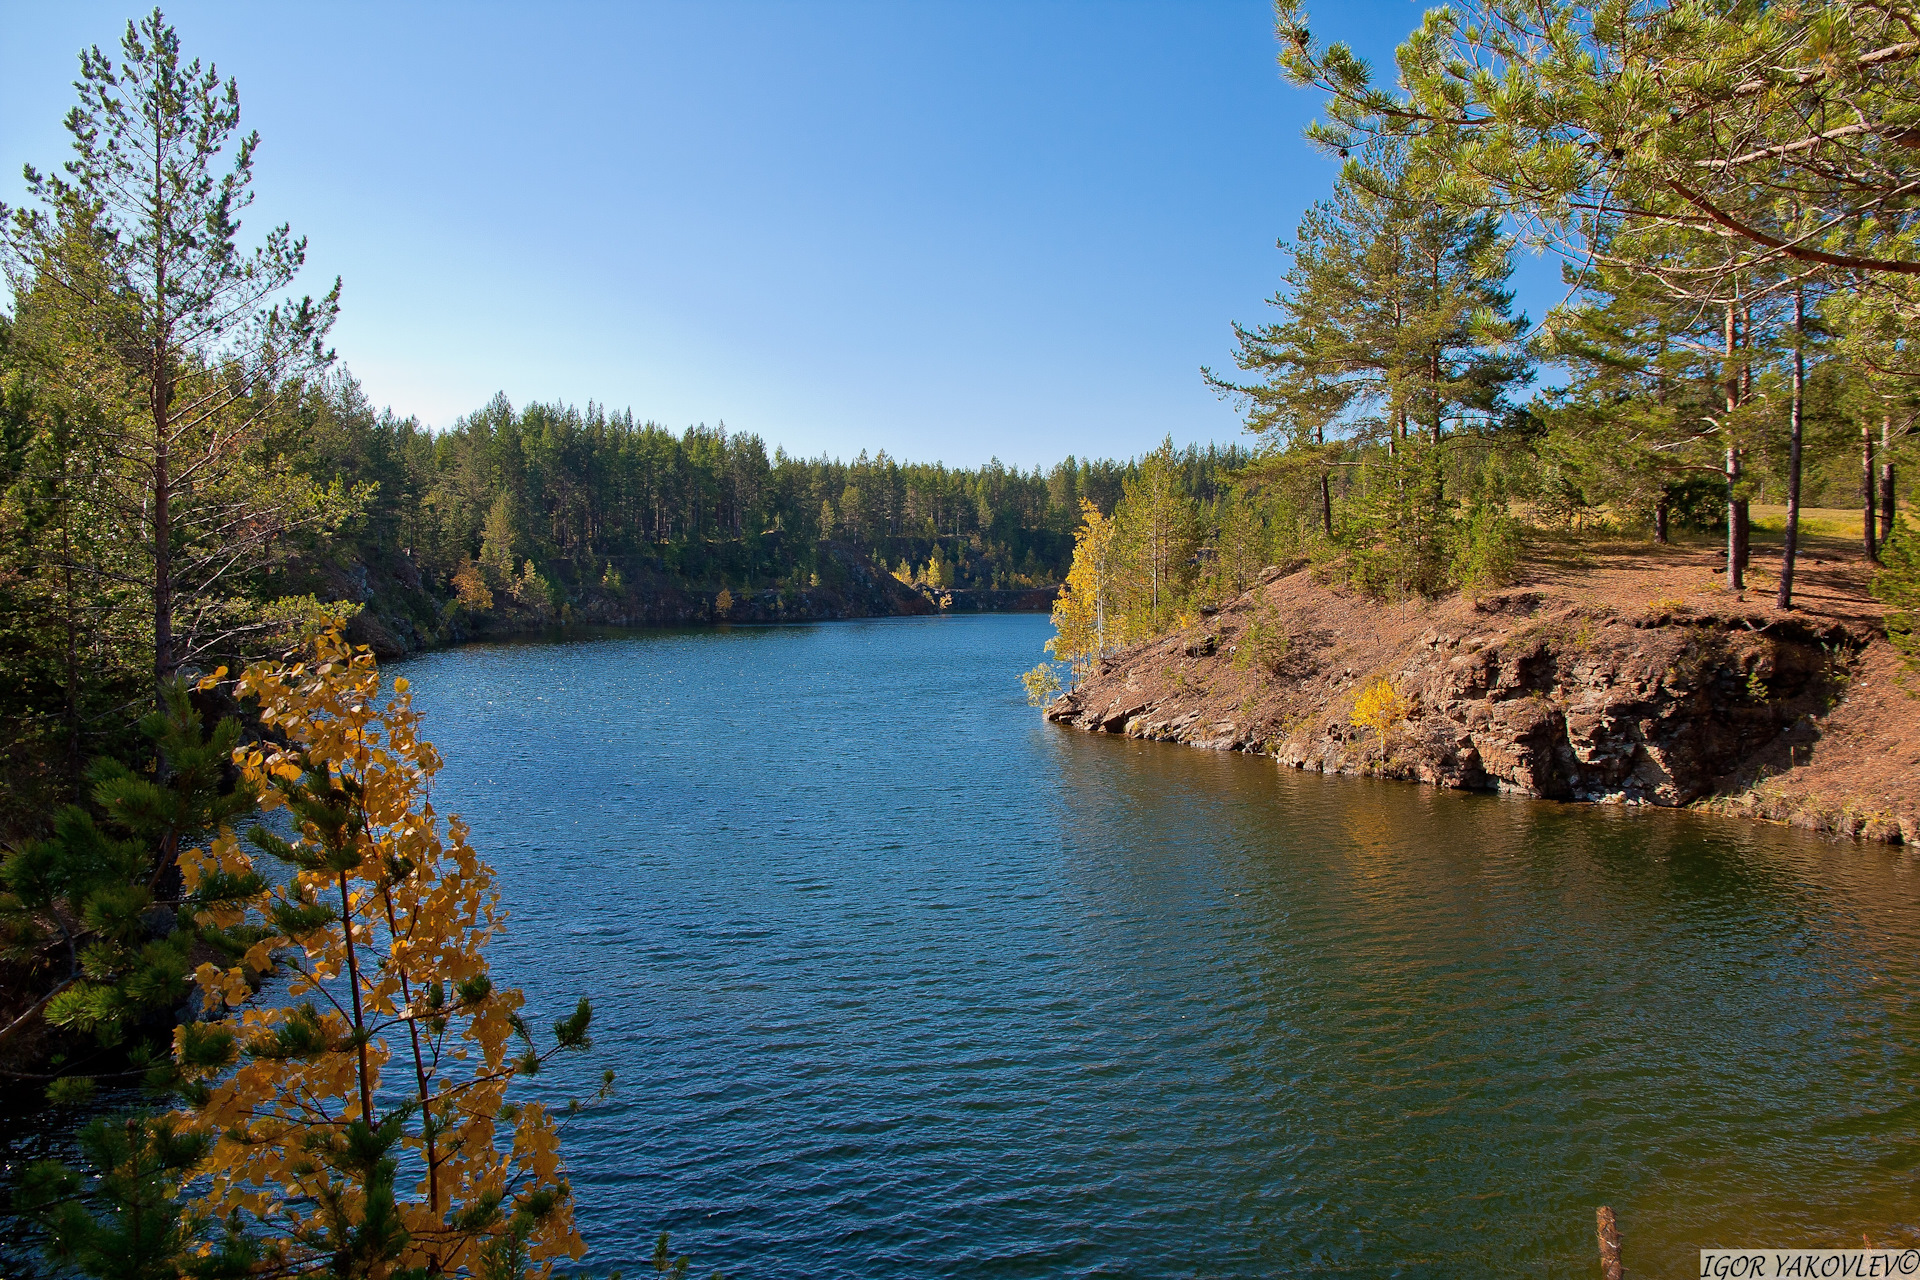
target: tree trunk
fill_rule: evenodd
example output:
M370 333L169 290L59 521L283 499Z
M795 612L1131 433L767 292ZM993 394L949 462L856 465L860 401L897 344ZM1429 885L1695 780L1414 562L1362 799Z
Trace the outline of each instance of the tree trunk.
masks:
M1891 448L1890 415L1883 418L1881 443L1880 494L1881 522L1880 541L1883 547L1893 534L1896 511L1895 499L1896 489L1895 467Z
M1743 401L1741 380L1734 359L1738 344L1737 314L1733 303L1728 303L1725 310L1724 340L1727 380L1725 392L1727 420L1725 429L1730 436L1726 451L1727 510L1728 535L1726 572L1728 588L1736 592L1744 589L1744 571L1747 560L1747 501L1738 492L1741 470L1740 448L1731 436L1734 429L1733 416Z
M1881 542L1883 547L1893 534L1896 512L1896 471L1894 462L1887 460L1882 462L1880 472Z
M1654 511L1654 533L1656 545L1669 545L1669 496L1663 492L1657 500Z
M1750 563L1750 500L1743 497L1735 501L1733 527L1739 567L1742 573L1742 587L1744 587L1744 573Z
M1753 392L1753 365L1750 355L1742 361L1741 386L1741 403L1751 400ZM1742 311L1743 329L1747 345L1751 347L1752 335L1752 309L1750 305Z
M1730 445L1726 452L1725 476L1727 487L1727 587L1735 591L1743 589L1745 502L1737 496L1737 486L1741 477L1739 446Z
M1796 290L1794 302L1794 344L1791 389L1787 507L1777 605L1782 610L1791 610L1794 571L1796 562L1803 451L1804 367L1804 290Z
M1430 375L1434 398L1432 432L1432 440L1435 445L1441 444L1443 430L1443 406L1440 399L1441 359L1440 349L1436 343L1431 353L1430 360Z
M173 676L176 666L173 650L170 547L171 527L167 406L161 397L164 374L155 377L153 416L155 437L155 451L152 470L152 527L154 543L153 597L155 645L154 670L156 691Z
M154 243L155 280L153 294L152 367L149 372L150 409L154 435L152 524L154 540L154 604L156 710L164 708L159 689L173 677L177 666L172 632L170 422L172 386L170 328L167 320L169 295L168 246L164 219L157 216ZM156 120L153 184L156 199L166 190L163 158L167 150L163 122Z
M1330 540L1334 537L1331 516L1330 478L1323 458L1320 470L1319 481L1323 530L1325 536ZM1316 428L1316 442L1324 448L1325 442L1325 430L1323 425Z
M1870 423L1862 421L1863 501L1863 544L1865 555L1870 562L1878 559L1878 540L1876 535L1875 450L1872 428Z
M72 543L72 523L73 515L68 453L63 443L61 450L60 527L62 550L63 617L66 643L64 712L67 732L67 768L69 784L76 798L81 794L83 767L78 700L80 674L78 657L79 607L75 593L75 550Z

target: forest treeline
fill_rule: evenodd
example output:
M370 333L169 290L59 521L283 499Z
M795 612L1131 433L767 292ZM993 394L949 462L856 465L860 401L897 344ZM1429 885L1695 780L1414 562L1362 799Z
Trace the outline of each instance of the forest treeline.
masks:
M1068 458L1046 470L916 463L863 453L851 460L795 457L751 434L700 425L677 431L599 406L511 405L502 395L443 431L371 406L350 376L321 364L249 389L236 424L213 420L175 443L170 455L220 484L187 483L170 495L171 562L162 571L153 556L154 459L137 406L99 402L78 366L53 264L16 272L16 314L0 317L0 620L6 638L0 738L10 830L34 830L53 804L77 795L86 759L137 748L127 711L149 697L155 675L154 575L170 578L172 669L244 664L339 604L357 605L383 586L429 639L480 625L539 626L574 620L587 602L644 601L649 592L804 592L838 571L827 547L850 548L901 580L937 590L1049 588L1065 577L1082 500L1112 511L1138 462ZM1219 493L1252 456L1243 447L1186 447L1173 461L1187 491Z
M532 562L559 614L585 590L651 572L694 588L756 591L802 583L815 571L820 543L844 542L889 570L922 580L936 563L947 587L1005 589L1053 586L1064 576L1082 497L1109 511L1137 463L1067 458L1051 467L1023 472L994 460L975 468L898 461L883 451L850 460L796 457L754 435L699 425L678 432L604 407L531 404L517 410L502 396L437 433L389 413L373 413L350 380L334 379L303 393L288 425L287 456L302 475L363 494L362 504L333 540L332 553L370 561L401 554L433 579L450 583L466 564L498 591ZM1251 457L1245 448L1210 446L1181 450L1177 464L1195 492L1214 492Z

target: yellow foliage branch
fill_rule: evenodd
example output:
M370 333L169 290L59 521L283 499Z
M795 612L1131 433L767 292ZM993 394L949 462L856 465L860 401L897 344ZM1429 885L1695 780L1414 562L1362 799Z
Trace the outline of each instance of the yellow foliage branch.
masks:
M1388 678L1381 677L1355 695L1351 719L1354 723L1372 730L1379 741L1384 742L1391 732L1406 720L1411 710L1411 703L1396 691Z
M516 1057L513 1042L526 1039L519 990L494 987L484 951L504 919L492 874L457 817L442 822L428 799L428 784L440 765L401 678L383 707L374 659L333 632L319 637L308 662L255 664L238 679L236 693L257 700L261 722L284 741L240 748L235 759L265 809L289 809L300 834L288 841L256 829L250 842L296 869L290 881L209 916L216 922L263 921L263 937L231 968L203 963L196 975L203 1001L221 1017L177 1029L174 1046L191 1106L177 1119L211 1139L191 1215L239 1223L267 1249L256 1270L290 1274L328 1265L352 1239L365 1256L354 1274L461 1274L504 1269L545 1277L556 1258L582 1256L552 1118L539 1104L508 1105L509 1084L545 1059L530 1046ZM231 831L182 859L188 886L249 875L254 862ZM293 973L285 1002L266 1006L257 997L258 978L279 964ZM585 1047L589 1011L584 1002L573 1018L555 1025L560 1047ZM408 1100L397 1104L382 1073L398 1058ZM419 1176L410 1196L398 1190L401 1167Z

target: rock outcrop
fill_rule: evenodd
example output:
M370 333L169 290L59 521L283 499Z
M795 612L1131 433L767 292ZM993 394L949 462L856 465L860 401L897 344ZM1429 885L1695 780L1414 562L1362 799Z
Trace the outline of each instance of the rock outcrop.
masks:
M1293 768L1408 779L1445 787L1498 790L1545 798L1670 806L1701 804L1882 840L1920 840L1920 756L1895 727L1867 733L1895 755L1864 788L1848 783L1844 762L1829 759L1828 792L1788 805L1749 802L1813 760L1870 672L1894 679L1883 636L1868 618L1782 612L1725 597L1633 603L1545 586L1464 599L1382 605L1315 582L1309 572L1271 570L1265 583L1193 628L1115 655L1047 709L1049 719L1083 729L1266 754ZM1894 697L1885 714L1920 720L1920 706ZM1375 715L1356 714L1356 697L1374 689Z
M729 591L728 609L720 611L718 590L694 590L641 567L617 588L590 582L560 584L567 599L562 613L518 605L501 595L495 608L479 614L453 605L445 588L431 590L404 555L372 567L358 562L317 572L313 591L324 598L345 600L361 607L349 626L349 636L385 659L441 645L538 633L569 625L625 627L696 626L720 622L749 623L798 622L930 614L939 608L919 591L898 581L857 548L833 542L819 548L817 583L780 589Z

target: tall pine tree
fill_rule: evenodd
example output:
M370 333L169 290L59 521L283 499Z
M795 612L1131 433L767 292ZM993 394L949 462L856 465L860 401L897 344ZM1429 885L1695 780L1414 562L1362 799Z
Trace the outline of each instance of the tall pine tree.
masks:
M40 205L6 217L7 272L22 313L15 339L38 344L49 379L96 411L76 420L96 428L87 446L111 460L118 519L146 530L140 571L150 613L151 668L158 690L179 667L223 642L270 625L254 610L234 607L249 571L268 559L288 530L339 518L346 506L257 448L281 396L332 359L323 342L337 310L339 284L321 299L276 300L305 262L305 242L280 225L252 250L242 249L240 216L248 206L257 134L241 135L238 87L211 67L183 60L178 34L157 11L126 29L118 63L95 47L81 53L80 102L66 119L74 150L61 175L26 169L27 186Z

